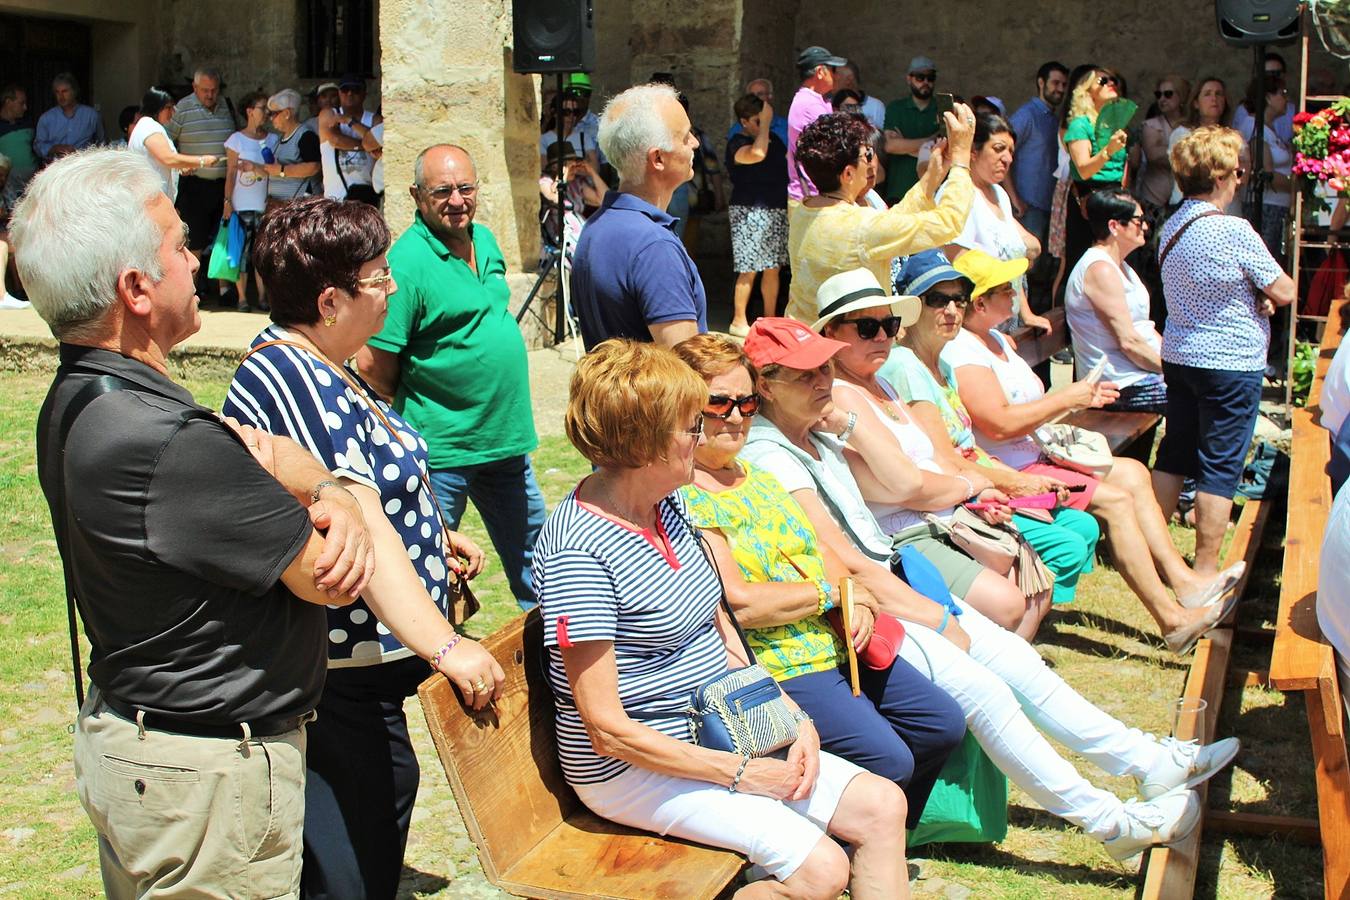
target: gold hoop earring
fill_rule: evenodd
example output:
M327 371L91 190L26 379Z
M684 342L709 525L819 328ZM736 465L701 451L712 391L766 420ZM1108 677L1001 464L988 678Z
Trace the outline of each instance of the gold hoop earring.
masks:
M330 327L334 326L336 324L337 318L335 314L331 314L324 317L323 322L325 326Z

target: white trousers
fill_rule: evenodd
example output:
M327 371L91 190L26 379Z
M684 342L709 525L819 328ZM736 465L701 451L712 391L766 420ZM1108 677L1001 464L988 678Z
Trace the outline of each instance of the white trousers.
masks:
M957 601L962 611L958 622L972 639L969 655L927 626L906 621L906 637L899 655L929 677L959 702L970 729L995 765L1048 812L1074 823L1100 841L1116 836L1122 822L1123 802L1112 793L1093 786L1048 743L1042 732L1114 775L1144 776L1156 760L1161 747L1153 736L1127 726L1090 703L1047 666L1031 644L994 623L964 601Z

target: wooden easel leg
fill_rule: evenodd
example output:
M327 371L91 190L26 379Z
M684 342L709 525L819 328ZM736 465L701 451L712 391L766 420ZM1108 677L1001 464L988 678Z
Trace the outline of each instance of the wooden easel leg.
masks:
M1339 705L1329 710L1324 708L1322 691L1309 690L1304 692L1312 741L1316 772L1318 811L1323 848L1325 898L1337 900L1350 895L1350 764L1343 735L1330 732L1339 730L1341 711ZM1336 720L1333 730L1328 728L1327 716L1334 716Z

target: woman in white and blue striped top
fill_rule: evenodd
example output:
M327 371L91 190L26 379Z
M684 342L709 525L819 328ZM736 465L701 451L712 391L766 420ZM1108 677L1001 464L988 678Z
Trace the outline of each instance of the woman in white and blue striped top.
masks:
M821 750L812 721L785 697L800 719L797 740L785 752L753 759L696 745L683 714L661 717L662 711L684 709L696 687L750 661L721 603L721 585L673 491L692 480L694 450L701 438L706 386L672 351L650 344L610 339L582 359L573 374L565 423L570 440L597 468L551 513L536 544L532 572L544 621L549 679L557 699L558 750L564 774L581 799L594 813L619 823L734 850L802 897L837 897L850 880L850 860L826 831L853 845L852 875L882 889L878 896L908 896L904 848L905 797L895 784ZM737 897L765 896L769 884L744 887Z

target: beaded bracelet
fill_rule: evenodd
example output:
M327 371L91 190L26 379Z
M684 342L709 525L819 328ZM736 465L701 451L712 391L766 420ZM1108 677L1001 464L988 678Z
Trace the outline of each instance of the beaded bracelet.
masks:
M745 770L750 760L750 756L744 756L732 781L729 787L730 792L737 792L737 787L743 776Z
M430 660L431 668L439 670L439 664L444 656L458 644L462 639L461 634L455 633L444 645L440 647Z

